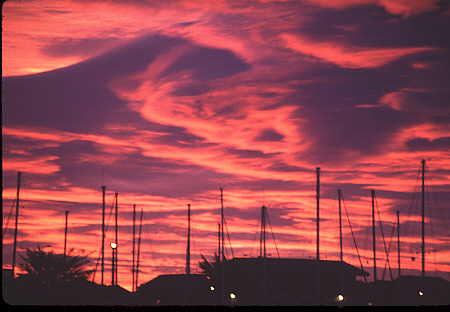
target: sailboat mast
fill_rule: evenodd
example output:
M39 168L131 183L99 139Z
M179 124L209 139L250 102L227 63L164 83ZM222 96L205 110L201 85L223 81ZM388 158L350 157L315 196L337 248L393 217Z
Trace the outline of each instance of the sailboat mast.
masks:
M400 213L397 209L396 213L397 215L397 247L398 265L398 277L402 276L401 275L401 269L400 252Z
M422 235L422 242L421 246L422 256L422 277L425 277L425 159L422 159L421 164L422 162L422 221L421 225Z
M137 255L136 266L136 270L135 285L135 289L137 289L138 283L139 273L140 255L141 238L142 232L143 213L143 209L141 207L140 220L139 230L138 239Z
M187 242L186 261L186 274L190 274L191 273L190 268L190 238L191 224L190 226L191 218L191 208L190 204L187 205L188 209L188 225L187 238Z
M14 241L13 246L12 267L12 276L14 279L15 275L14 273L15 269L16 258L17 244L18 222L19 214L19 205L20 199L19 199L21 183L21 172L18 172L17 177L17 182L16 201L16 205L15 222Z
M118 249L119 245L118 238L118 197L119 193L117 191L115 194L115 239L116 247L114 251L115 253L115 259L114 257L115 265L114 264L115 272L114 270L115 277L115 283L118 284Z
M224 236L224 214L223 195L223 188L220 188L220 192L221 208L221 260L224 261L224 256L225 258L224 251L224 247L225 243Z
M133 204L133 215L132 234L132 287L133 293L136 289L135 288L135 281L136 271L135 269L136 261L135 257L136 253L135 248L136 242L135 238L136 234L136 206L137 205Z
M102 191L102 237L101 256L101 285L104 285L104 259L105 231L105 197L106 187L104 186L101 187Z
M316 184L316 259L320 261L320 234L319 236L320 230L320 167L316 167L316 175L317 179Z
M342 226L342 216L341 205L342 193L340 189L337 190L338 194L338 198L339 216L339 228L340 246L340 261L343 262L343 245Z
M376 237L375 218L375 191L373 190L371 190L372 204L372 235L373 255L373 262L374 278L374 282L378 281L377 280L377 276L376 257Z
M69 211L66 210L65 213L65 225L64 242L64 259L66 256L67 246L67 242L68 226L68 219Z
M263 206L261 208L261 219L260 238L260 257L262 257L266 258L266 208L267 207Z

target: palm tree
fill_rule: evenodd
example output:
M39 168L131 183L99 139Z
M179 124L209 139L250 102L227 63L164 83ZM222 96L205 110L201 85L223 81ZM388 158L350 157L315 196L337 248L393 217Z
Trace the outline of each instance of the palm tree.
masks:
M220 260L217 254L215 254L214 257L214 261L210 262L208 261L204 255L200 255L203 260L204 261L199 262L199 266L201 269L203 274L204 274L210 278L211 280L215 280L220 264Z
M21 255L22 263L19 263L19 267L27 273L19 274L21 278L36 280L45 285L53 285L57 283L74 281L87 280L90 275L94 270L90 270L86 269L90 262L88 256L84 256L72 255L74 249L71 249L67 255L61 254L57 254L52 251L47 252L43 250L39 246L35 249L26 249L25 255Z

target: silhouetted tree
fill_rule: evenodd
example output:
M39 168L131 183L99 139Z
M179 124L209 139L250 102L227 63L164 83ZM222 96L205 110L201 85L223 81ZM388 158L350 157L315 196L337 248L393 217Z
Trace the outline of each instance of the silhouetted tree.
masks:
M35 250L27 249L24 255L20 256L22 262L18 264L20 268L26 272L26 273L19 274L21 278L34 280L44 285L53 285L62 282L81 281L86 281L94 270L87 269L87 266L91 263L87 256L72 255L74 250L72 248L67 255L61 254L57 254L52 251L47 252L43 250L38 246Z
M199 266L201 269L203 274L204 274L210 278L210 279L215 280L217 272L218 264L220 262L219 258L217 254L215 254L215 257L213 262L209 262L203 255L200 255L203 260L204 261L199 262Z

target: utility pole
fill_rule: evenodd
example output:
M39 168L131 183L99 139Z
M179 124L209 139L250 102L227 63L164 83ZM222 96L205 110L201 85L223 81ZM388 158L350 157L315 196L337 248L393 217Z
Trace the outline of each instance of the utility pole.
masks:
M187 205L188 209L188 225L187 238L187 242L186 261L186 274L190 274L191 273L190 268L190 235L191 227L190 229L191 215L191 208L190 204Z
M372 232L373 252L373 262L374 278L374 282L378 281L377 280L377 276L376 257L376 237L375 218L375 191L373 190L371 190L372 206Z
M118 240L118 197L119 193L117 192L115 192L115 241L116 247L114 250L115 255L114 259L115 263L114 266L115 272L114 270L115 278L115 283L118 284L118 249L119 245Z
M18 226L19 212L19 205L20 199L19 199L21 183L21 172L18 172L17 176L17 180L16 201L16 207L15 222L14 241L13 246L12 267L12 278L15 278L15 267L16 261L17 241Z
M422 214L422 222L421 226L422 232L422 242L421 246L422 256L422 277L425 277L425 159L422 159L421 163L422 163Z
M136 263L135 254L136 256L135 247L136 243L135 245L136 219L136 206L137 205L133 204L133 217L132 236L132 288L133 292L136 291L135 287L136 281L135 283L136 273L135 267Z
M401 269L400 252L400 215L399 217L400 213L397 209L396 213L397 217L397 246L398 264L398 277L402 276L401 275Z
M106 186L102 186L101 189L102 187L102 238L101 257L101 285L104 285L104 261L105 233L105 200Z
M343 244L342 225L342 215L341 208L342 192L339 188L337 191L338 193L338 197L339 215L339 228L340 246L340 261L343 262Z
M67 246L67 242L68 226L68 219L69 211L66 210L65 213L65 226L64 243L64 259L66 256Z

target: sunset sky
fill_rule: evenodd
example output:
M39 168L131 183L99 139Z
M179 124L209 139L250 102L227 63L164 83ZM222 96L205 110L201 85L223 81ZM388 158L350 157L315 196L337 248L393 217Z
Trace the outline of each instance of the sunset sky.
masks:
M160 274L184 273L188 202L192 207L192 271L199 272L200 253L211 259L217 247L217 225L219 221L220 187L224 189L225 217L235 257L258 256L260 206L266 204L281 257L315 258L315 167L321 167L321 259L339 260L337 188L342 190L365 270L372 274L370 190L375 190L383 228L377 228L377 253L380 278L386 264L382 234L390 248L390 264L397 276L396 241L391 239L398 209L400 213L402 238L402 266L406 273L417 274L420 269L420 161L426 159L427 202L426 207L426 268L430 275L450 278L450 39L450 10L447 1L371 0L213 0L127 0L119 1L19 0L6 2L3 7L2 57L3 225L8 227L3 242L3 267L11 267L13 217L8 219L15 198L17 171L23 171L18 241L19 252L41 245L62 254L65 210L70 210L68 248L75 248L75 253L89 255L95 265L101 245L101 185L106 185L108 226L105 282L110 283L110 247L113 219L108 217L115 192L119 192L119 285L131 289L131 260L132 205L144 210L140 282L146 282ZM344 261L359 266L348 223L344 217ZM277 256L272 239L268 243L270 257Z

